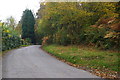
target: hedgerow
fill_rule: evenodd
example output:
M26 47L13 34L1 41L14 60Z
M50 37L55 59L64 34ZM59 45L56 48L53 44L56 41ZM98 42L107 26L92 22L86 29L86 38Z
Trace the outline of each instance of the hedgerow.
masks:
M1 27L2 27L2 51L9 50L14 48L19 47L22 45L27 45L30 43L28 43L24 40L19 37L19 35L17 35L15 30L13 30L8 26L3 25L3 26L0 26Z

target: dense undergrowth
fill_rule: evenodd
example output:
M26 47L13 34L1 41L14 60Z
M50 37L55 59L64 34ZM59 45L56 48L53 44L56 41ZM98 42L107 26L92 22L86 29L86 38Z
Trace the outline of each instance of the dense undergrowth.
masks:
M110 3L112 2L104 3L87 3L71 2L55 3L50 2L46 3L41 3L41 6L37 13L38 17L36 21L36 25L35 29L36 33L36 39L37 43L43 44L50 44L55 43L61 45L77 45L82 44L87 45L91 45L98 48L106 50L109 49L109 50L113 49L116 50L120 50L120 43L119 45L120 39L120 22L119 15L120 17L119 11L120 7L119 5L120 3Z
M0 26L2 29L2 51L10 50L11 49L19 47L23 45L28 45L30 44L26 41L20 38L20 36L16 33L18 32L12 29L12 28L8 26L3 24L4 25Z

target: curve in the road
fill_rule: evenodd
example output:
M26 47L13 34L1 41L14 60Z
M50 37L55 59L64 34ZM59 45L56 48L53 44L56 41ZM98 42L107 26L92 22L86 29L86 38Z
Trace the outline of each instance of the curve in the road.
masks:
M39 48L41 46L39 45L33 45L31 46L25 47L13 50L6 53L3 58L2 62L3 66L2 64L3 69L2 70L3 73L2 77L5 78L100 78L90 73L83 70L78 69L68 65L69 64L66 64L62 62L51 56Z

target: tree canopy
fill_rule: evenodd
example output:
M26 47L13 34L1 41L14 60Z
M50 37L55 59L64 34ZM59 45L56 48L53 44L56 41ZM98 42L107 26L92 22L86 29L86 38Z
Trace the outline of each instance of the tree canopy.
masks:
M48 2L46 3L41 3L40 8L38 11L37 15L38 15L36 22L36 33L37 38L43 40L43 42L48 41L47 43L55 43L64 45L75 44L79 44L83 43L87 44L91 44L91 43L97 46L101 46L105 48L110 48L110 46L118 46L116 40L118 40L118 38L114 39L109 38L105 38L107 34L114 33L110 35L113 36L113 34L116 34L118 37L116 30L119 24L117 21L116 17L118 17L118 13L116 11L116 6L117 2L115 3L108 2L104 3L103 2L99 3L89 2L88 3L84 2ZM112 28L113 26L114 28L114 29Z
M35 43L35 38L34 29L35 19L33 14L31 10L27 9L23 12L22 18L20 22L22 26L22 38L24 39L28 39L33 43Z

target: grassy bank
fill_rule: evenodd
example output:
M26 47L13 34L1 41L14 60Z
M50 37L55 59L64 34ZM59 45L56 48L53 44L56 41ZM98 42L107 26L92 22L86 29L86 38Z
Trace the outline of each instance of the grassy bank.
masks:
M74 65L79 66L83 66L89 68L94 69L98 71L100 72L97 74L106 73L113 74L117 72L118 70L118 54L119 54L118 52L108 51L104 51L89 47L81 46L67 46L53 45L49 45L47 46L43 46L43 49L48 52L59 58L71 63ZM103 74L106 75L107 77L107 74Z

